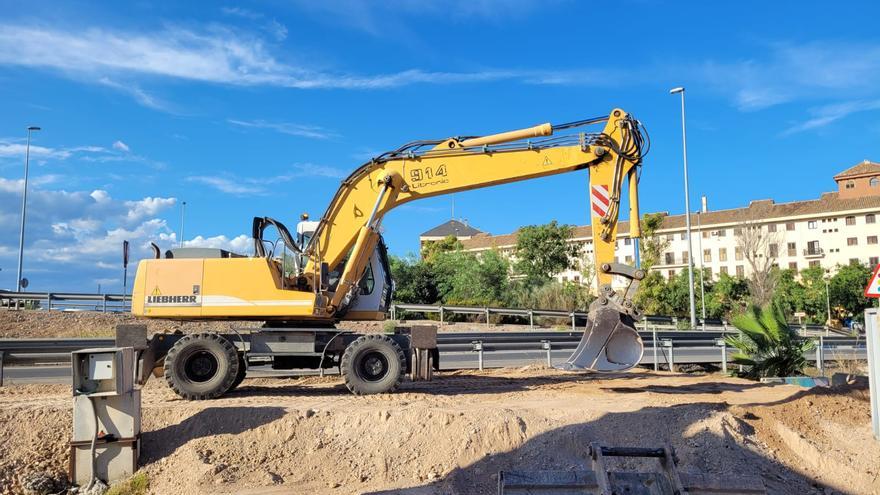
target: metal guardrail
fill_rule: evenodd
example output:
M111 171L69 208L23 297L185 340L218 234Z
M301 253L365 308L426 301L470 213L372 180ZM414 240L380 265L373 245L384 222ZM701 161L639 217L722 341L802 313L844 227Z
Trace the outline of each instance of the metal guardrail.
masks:
M552 365L553 351L573 351L582 337L582 332L463 332L463 333L438 333L438 348L441 354L477 353L478 369L483 369L485 355L495 353L533 353L537 356L545 356L548 366ZM695 363L720 363L726 373L728 358L727 347L723 340L725 332L654 331L640 333L647 351L641 363L648 365L653 364L656 371L663 360L669 369L674 369L676 364ZM71 352L79 349L109 347L115 346L115 340L108 338L66 338L62 339L0 339L0 387L3 379L3 367L8 364L31 366L43 364L67 363ZM817 340L817 350L807 358L815 359L820 370L824 369L824 364L829 358L835 360L866 359L865 345L860 339L840 336L829 337L819 336Z
M65 292L11 292L1 291L0 296L0 306L13 308L13 304L18 305L30 303L38 305L40 309L51 310L91 310L104 312L111 311L120 312L130 310L130 295L114 294L100 294Z
M444 315L451 314L480 315L485 317L485 324L490 324L490 315L515 316L528 317L530 328L534 329L534 317L548 317L565 318L570 321L572 331L576 331L579 322L586 319L588 313L579 311L486 307L422 304L400 304L394 303L389 309L391 320L397 320L401 312L407 312L439 315L441 325L446 323ZM645 315L639 323L639 327L645 331L656 329L661 330L679 330L679 318L674 316L650 315ZM815 336L822 335L829 336L833 334L848 336L848 332L823 325L812 325L796 323L790 323L791 327L798 328L801 334L805 336ZM702 331L725 332L735 330L725 319L697 319L697 327Z

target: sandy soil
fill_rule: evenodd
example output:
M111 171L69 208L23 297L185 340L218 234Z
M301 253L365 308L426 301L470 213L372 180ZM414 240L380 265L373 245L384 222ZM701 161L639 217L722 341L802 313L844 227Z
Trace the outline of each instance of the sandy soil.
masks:
M144 389L142 465L156 494L172 493L461 494L495 493L499 469L570 469L588 467L587 446L592 440L611 445L656 446L669 441L676 449L685 472L760 474L770 493L880 493L880 444L870 440L868 395L864 383L826 390L807 390L788 385L770 386L715 375L695 376L635 371L602 378L534 368L444 373L431 383L405 383L402 391L388 395L357 397L348 394L337 378L249 379L230 396L209 402L180 401L160 380L153 380ZM62 472L66 467L71 399L67 386L22 385L0 388L0 493L18 493L22 479L35 471Z
M92 337L112 337L115 333L115 326L121 324L146 324L150 334L180 330L185 333L191 333L203 331L227 331L232 328L256 328L262 326L263 322L245 321L177 321L157 319L140 319L126 313L107 313L83 311L70 312L31 310L10 310L0 309L0 338ZM525 331L530 329L527 325L487 325L483 323L447 323L442 326L443 332L494 331ZM337 328L366 333L383 331L387 322L359 321L343 321L337 324ZM440 322L428 320L408 320L398 324L402 326L420 324L429 324L436 325Z

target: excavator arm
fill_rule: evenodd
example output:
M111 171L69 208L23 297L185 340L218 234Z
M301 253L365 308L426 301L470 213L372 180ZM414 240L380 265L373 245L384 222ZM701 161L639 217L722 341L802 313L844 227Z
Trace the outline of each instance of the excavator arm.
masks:
M606 117L556 125L548 124L488 136L414 142L382 155L359 168L344 181L322 217L310 243L305 250L309 260L303 272L315 285L323 264L342 273L335 291L329 295L324 310L330 315L352 297L378 239L382 219L391 209L414 200L490 186L586 169L590 171L590 207L593 229L593 244L598 288L610 286L611 278L618 270L612 270L620 204L625 181L629 181L630 237L639 237L638 176L644 142L639 123L621 109L615 109ZM585 127L604 123L601 132L586 132Z

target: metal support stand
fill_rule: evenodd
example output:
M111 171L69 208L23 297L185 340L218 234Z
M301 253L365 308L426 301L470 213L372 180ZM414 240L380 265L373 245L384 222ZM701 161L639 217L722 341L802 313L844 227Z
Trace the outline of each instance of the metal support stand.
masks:
M542 349L546 351L546 362L548 368L552 368L552 358L551 354L552 348L552 344L550 340L541 340Z
M820 376L825 376L824 361L824 337L820 335L818 339L818 345L816 351L816 367L819 372Z
M573 312L571 315L571 321L572 331L575 331L576 329L576 324L575 315Z
M727 361L727 347L726 342L723 337L719 339L716 339L716 345L721 348L721 359L722 371L724 374L728 374Z
M490 312L488 306L486 309L485 307L486 326L489 327L490 325Z
M3 381L4 361L4 354L6 354L2 351L0 351L0 387L4 386L3 385Z
M531 310L529 310L529 320L530 330L534 330L534 318L533 311Z
M483 371L484 367L483 350L483 341L473 341L472 343L473 347L473 351L478 353L478 367L479 371Z
M865 330L869 370L869 388L871 408L871 416L873 433L875 438L880 442L880 311L876 308L865 309Z
M675 372L674 353L673 347L673 343L671 339L664 339L661 341L662 347L668 349L667 361L669 368L669 372Z
M658 347L657 331L656 326L652 328L653 355L654 361L654 371L659 371Z

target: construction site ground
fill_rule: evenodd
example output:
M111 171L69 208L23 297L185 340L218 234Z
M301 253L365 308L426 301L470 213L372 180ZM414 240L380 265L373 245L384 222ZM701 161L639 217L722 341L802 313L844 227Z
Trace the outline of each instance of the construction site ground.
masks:
M153 379L144 387L141 468L150 481L152 494L176 493L457 494L496 494L499 470L588 469L588 443L595 441L617 446L658 446L669 442L677 451L682 472L760 475L770 493L796 494L811 493L880 494L880 443L871 438L867 383L862 377L829 389L762 384L717 374L658 373L639 369L612 375L571 374L535 366L522 368L438 373L433 382L406 382L397 393L362 397L351 396L338 377L265 378L246 379L238 390L213 401L191 402L180 399L159 379ZM40 472L59 478L68 466L72 394L68 385L11 385L0 388L0 493L22 493L24 482ZM116 324L138 322L128 315L80 312L0 311L0 338L110 336ZM238 322L193 323L149 322L150 332L222 330ZM350 323L357 331L381 331L382 324ZM471 325L452 325L447 330L475 328Z

